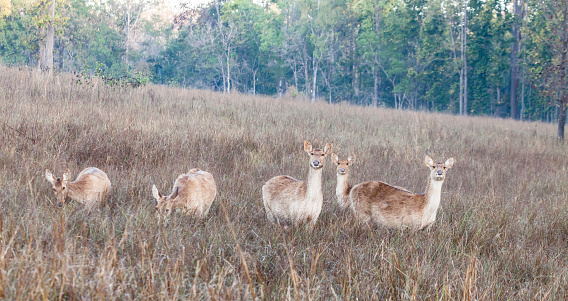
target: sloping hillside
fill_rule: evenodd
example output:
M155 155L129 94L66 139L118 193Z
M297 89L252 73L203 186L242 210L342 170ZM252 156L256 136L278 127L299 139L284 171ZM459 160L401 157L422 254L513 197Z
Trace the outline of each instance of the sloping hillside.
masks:
M71 77L63 75L50 80L38 80L32 72L0 67L0 232L0 288L5 299L67 298L72 299L210 299L214 300L263 299L375 300L416 298L452 300L561 299L568 297L568 204L567 145L556 144L555 125L377 109L230 94L154 86L129 90L113 89L100 85L76 85ZM305 180L308 170L308 157L303 150L303 140L310 140L317 148L333 141L333 151L343 158L354 153L358 161L350 168L352 183L375 179L422 193L429 172L423 162L426 153L441 163L451 156L456 162L444 184L438 218L429 232L398 231L357 225L349 212L340 212L335 199L336 174L330 159L326 159L323 175L324 207L316 228L311 233L302 228L287 232L267 223L261 197L261 185L273 176L285 174ZM220 191L207 218L202 222L174 213L167 224L158 224L151 189L153 184L168 194L177 175L196 167L213 173ZM104 207L90 213L73 200L59 209L44 174L46 167L59 176L69 167L73 179L83 168L94 165L107 173L114 187Z

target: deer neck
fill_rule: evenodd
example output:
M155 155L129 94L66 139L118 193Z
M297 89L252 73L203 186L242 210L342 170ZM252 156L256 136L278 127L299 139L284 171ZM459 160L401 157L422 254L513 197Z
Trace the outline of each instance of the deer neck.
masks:
M337 174L337 181L336 194L338 197L342 197L349 196L350 189L349 180L349 175L347 174L343 175L339 174Z
M81 198L81 197L78 193L78 188L77 184L73 182L68 182L66 188L67 192L66 197L68 197L75 200L80 200Z
M308 200L318 200L323 201L322 186L322 174L323 168L315 169L310 167L307 181L306 198Z
M435 215L440 204L441 197L441 193L442 185L444 181L435 181L430 176L428 183L424 196L426 203L424 210L424 218L429 219L433 215Z

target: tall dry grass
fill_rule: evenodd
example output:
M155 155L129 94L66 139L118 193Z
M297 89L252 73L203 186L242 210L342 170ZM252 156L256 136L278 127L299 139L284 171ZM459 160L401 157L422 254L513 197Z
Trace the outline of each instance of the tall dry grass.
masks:
M554 125L355 107L344 105L310 104L306 102L153 86L130 90L110 89L103 86L78 86L66 75L40 81L29 71L0 67L0 295L5 299L79 299L344 300L398 299L481 300L527 299L560 300L568 298L568 207L567 146L555 143ZM261 199L261 185L270 178L284 173L304 180L309 169L302 145L306 138L319 147L331 140L338 155L356 154L358 159L351 171L351 181L380 180L416 191L424 190L429 171L422 162L426 153L439 162L453 156L457 160L446 181L437 220L430 232L393 231L378 227L367 228L357 225L349 213L340 212L335 200L336 175L329 159L324 168L324 207L316 228L311 233L302 228L286 232L267 223ZM195 167L210 171L217 180L219 193L207 219L200 221L175 213L168 223L158 223L151 193L152 184L168 191L177 175ZM47 167L59 174L69 167L74 176L86 166L97 166L108 174L114 186L104 208L90 212L72 201L63 208L56 208L54 196L42 173Z

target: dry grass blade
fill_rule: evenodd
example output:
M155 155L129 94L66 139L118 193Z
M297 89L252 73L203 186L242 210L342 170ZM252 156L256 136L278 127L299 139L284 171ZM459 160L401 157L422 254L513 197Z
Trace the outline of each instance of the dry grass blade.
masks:
M472 300L473 293L477 280L477 259L475 255L471 254L469 257L469 263L466 272L466 276L463 287L463 292L462 301L468 301Z
M224 216L231 233L236 248L239 254L240 259L243 266L245 270L248 283L250 288L250 292L253 300L257 299L256 298L255 291L255 287L253 284L245 257L242 251L230 219L224 204L223 200L220 199L219 202L223 211Z

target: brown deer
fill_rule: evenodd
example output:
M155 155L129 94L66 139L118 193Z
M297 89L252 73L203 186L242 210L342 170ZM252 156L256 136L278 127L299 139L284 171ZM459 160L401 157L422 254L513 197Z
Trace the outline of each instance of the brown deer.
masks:
M325 157L331 153L332 143L327 143L323 149L313 149L312 144L308 141L304 141L304 150L309 156L309 171L307 181L300 181L288 176L276 176L265 183L262 188L263 200L267 215L268 220L272 223L290 223L294 224L309 223L310 229L314 227L322 209L323 200L322 187L322 172L324 165Z
M157 208L159 213L163 215L169 216L173 210L180 209L185 214L194 216L201 219L207 215L216 195L217 191L216 184L213 177L210 173L194 168L187 173L179 175L174 184L170 195L166 196L162 196L154 184L152 190L153 195L157 202Z
M70 171L67 169L61 178L55 178L51 172L46 168L45 175L46 179L52 184L54 193L56 197L58 206L60 207L64 204L67 197L85 205L89 209L90 209L101 204L110 191L111 183L106 173L95 167L88 167L83 170L73 182L69 182L70 176Z
M440 204L442 185L445 179L447 171L453 166L454 162L453 158L448 159L444 164L440 163L435 164L429 156L426 156L425 163L430 169L426 191L424 194L413 193L407 190L381 182L372 181L359 184L353 187L350 193L350 197L352 204L352 209L357 219L365 223L372 219L376 223L390 228L409 227L420 229L427 229L432 225L436 217L437 210Z
M336 193L338 204L341 209L345 209L351 206L351 203L349 195L352 188L352 186L349 182L349 167L354 164L355 160L355 155L348 156L347 160L340 160L336 154L331 154L332 162L336 164L337 180Z

